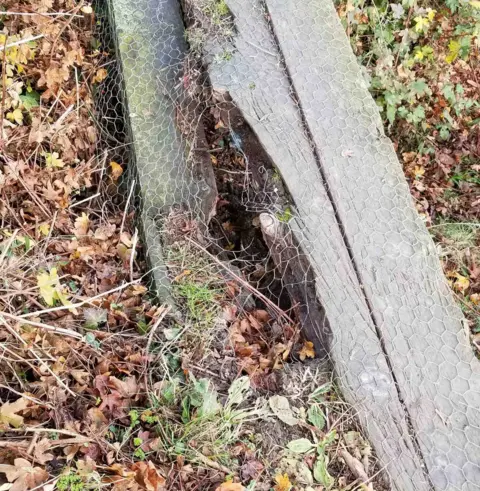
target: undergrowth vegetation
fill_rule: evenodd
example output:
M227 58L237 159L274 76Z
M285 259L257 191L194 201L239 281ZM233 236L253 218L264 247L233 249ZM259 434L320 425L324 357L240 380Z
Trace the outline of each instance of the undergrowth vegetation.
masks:
M338 0L337 10L380 110L384 121L387 133L393 141L405 171L418 210L429 228L438 247L446 275L470 324L473 344L480 350L480 100L480 57L480 2L473 0L448 0L444 2L409 0L394 2L383 0Z

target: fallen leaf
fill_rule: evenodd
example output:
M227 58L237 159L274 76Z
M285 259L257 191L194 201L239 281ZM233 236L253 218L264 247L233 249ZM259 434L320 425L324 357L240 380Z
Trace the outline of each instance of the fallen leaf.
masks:
M269 399L269 405L273 413L283 422L291 426L295 425L299 422L295 417L290 407L289 401L285 396L275 395Z
M90 223L90 221L88 215L84 212L82 212L81 216L76 218L74 226L74 232L75 236L79 238L87 235Z
M241 476L243 481L249 481L253 479L257 479L259 475L264 469L264 465L260 461L256 460L250 460L241 466Z
M12 403L7 402L0 406L0 423L1 423L17 428L23 425L23 417L15 413L22 411L27 408L27 402L25 398L21 398Z
M470 283L469 279L463 276L458 273L454 273L456 274L454 275L456 279L454 283L454 287L457 291L464 292L469 288Z
M113 161L111 163L110 161L111 175L112 179L115 181L119 179L123 172L123 168L117 163Z
M421 178L425 173L425 168L422 166L416 165L414 168L413 172L413 176L417 179Z
M235 483L229 480L223 483L218 487L217 487L215 491L244 491L245 487L241 484L239 483Z
M68 305L69 302L64 293L58 277L57 268L52 268L50 272L45 272L37 274L37 285L39 288L40 294L43 299L48 306L53 306L55 301L55 300L59 300L63 305Z
M51 453L46 452L50 449L51 442L48 438L44 438L35 445L34 450L34 455L35 459L39 464L43 465L52 460L55 456Z
M14 483L9 489L9 491L26 491L38 487L48 479L49 475L45 470L39 467L33 467L27 459L20 458L16 458L13 465L0 464L0 472L4 473L9 483Z
M109 385L113 385L124 398L129 398L133 397L138 394L139 388L135 377L133 376L125 378L123 381L115 377L111 376L109 379Z
M299 353L298 353L301 360L304 361L307 357L310 358L314 358L315 356L314 346L312 342L308 341L306 341L303 346Z
M289 491L292 487L292 483L291 483L287 474L277 474L275 477L275 482L277 483L274 487L274 491Z
M135 479L139 484L143 486L149 491L161 491L165 489L166 480L159 472L151 461L145 462L141 461L133 464L131 470L135 472Z

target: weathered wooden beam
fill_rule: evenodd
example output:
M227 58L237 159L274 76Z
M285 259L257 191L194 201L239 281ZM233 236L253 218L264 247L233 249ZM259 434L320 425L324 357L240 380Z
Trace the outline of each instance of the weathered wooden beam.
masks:
M108 10L114 30L116 57L120 66L121 79L116 82L123 88L122 101L127 110L128 143L131 143L133 172L137 181L141 202L141 222L156 289L162 300L169 299L169 284L164 263L160 233L161 222L174 206L180 207L206 223L216 198L216 190L211 166L199 167L201 163L198 159L192 163L187 150L186 139L182 133L182 112L190 112L192 105L179 82L182 78L187 48L184 35L184 27L178 0L107 0Z
M386 465L398 491L429 490L427 479L422 468L422 462L414 447L405 413L364 296L346 247L342 231L318 166L313 148L292 93L290 83L282 65L282 60L266 20L265 13L259 2L249 2L248 6L240 0L226 0L235 20L236 35L232 44L211 44L208 69L213 89L219 92L228 92L278 169L294 202L295 216L288 224L299 246L298 254L306 253L314 273L318 298L324 309L332 331L333 340L329 350L347 400L355 406L382 463ZM219 62L223 50L229 50L232 54L231 60Z
M431 237L416 211L402 170L390 140L385 137L377 106L370 95L331 0L266 0L273 29L314 142L321 160L321 166L349 245L356 268L399 390L430 479L437 489L476 489L480 480L480 363L476 359L464 333L461 313L446 282Z
M354 405L383 465L390 476L394 490L474 490L480 481L480 367L464 334L461 314L446 283L431 238L415 210L403 172L390 141L384 135L381 119L330 0L252 0L247 3L237 0L226 0L235 21L234 41L210 45L209 72L214 90L228 92L279 170L295 204L295 217L289 224L302 251L307 255L316 277L317 293L332 331L333 339L330 352L347 399ZM225 50L231 51L231 59L220 61Z

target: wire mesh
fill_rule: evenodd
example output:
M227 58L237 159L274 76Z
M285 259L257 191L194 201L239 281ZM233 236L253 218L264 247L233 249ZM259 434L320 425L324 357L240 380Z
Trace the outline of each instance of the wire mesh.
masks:
M99 3L98 36L117 53L98 95L99 118L109 159L129 160L134 170L125 182L124 192L138 212L158 291L163 298L169 297L169 275L164 253L172 235L195 229L194 238L242 271L266 297L294 313L320 356L329 356L347 400L354 405L394 490L472 490L480 488L480 369L463 330L461 314L444 279L434 245L413 206L408 187L390 141L384 136L381 118L329 0L275 0L242 2L237 0L189 0L180 6L176 0L110 0ZM226 152L233 164L227 167L215 156ZM217 129L223 137L211 140Z

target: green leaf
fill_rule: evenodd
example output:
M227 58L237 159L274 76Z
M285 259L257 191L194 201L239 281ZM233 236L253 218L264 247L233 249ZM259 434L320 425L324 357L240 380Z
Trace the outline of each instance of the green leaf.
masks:
M269 405L272 411L276 417L286 424L290 426L296 425L298 422L297 418L294 415L287 398L283 396L276 395L269 398Z
M447 101L452 105L456 102L456 98L454 90L454 86L450 84L448 84L443 87L442 92Z
M20 96L19 97L25 109L28 111L34 107L38 107L39 106L40 98L40 94L37 92L32 90L32 91Z
M314 479L322 485L328 488L334 484L334 479L329 473L327 469L328 463L328 458L322 451L317 455L317 459L314 465L313 469L313 473Z
M237 405L243 402L244 398L250 387L250 380L248 376L240 377L233 382L228 391L227 406Z
M417 96L421 96L427 93L428 89L428 85L426 83L424 79L418 79L410 84L410 86L412 90Z
M99 349L101 345L101 344L96 338L94 334L89 332L85 336L85 341L90 345L96 349Z
M449 52L446 58L447 63L452 63L458 58L460 51L461 46L459 42L455 40L450 40L448 47Z
M325 398L323 397L327 394L332 390L332 386L331 382L328 382L324 384L317 388L310 394L309 399L320 402L323 402Z
M288 449L295 453L300 454L306 453L314 448L314 444L307 439L306 438L302 438L300 439L294 440L288 443L287 446Z
M325 427L325 422L326 424L325 417L323 413L323 412L318 404L313 404L309 409L307 413L307 418L309 422L317 428L321 430Z
M387 104L387 118L390 124L392 124L394 123L397 110L396 106L389 104Z

